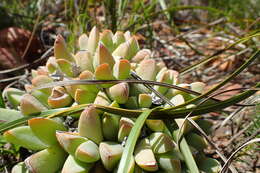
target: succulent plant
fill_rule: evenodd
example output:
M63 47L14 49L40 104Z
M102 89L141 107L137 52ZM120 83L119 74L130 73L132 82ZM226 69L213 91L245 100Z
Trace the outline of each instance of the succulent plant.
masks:
M119 31L114 34L109 30L104 30L101 34L95 26L88 35L81 35L78 42L79 50L75 55L70 52L62 36L58 35L54 44L54 56L50 57L45 66L33 71L32 84L25 87L26 91L10 88L3 93L13 108L18 110L9 110L1 109L1 113L6 112L6 116L0 116L5 122L25 117L33 116L48 111L64 110L65 107L80 106L86 104L83 111L73 117L76 122L76 128L72 128L65 120L67 118L37 117L31 117L26 125L13 128L5 132L4 136L8 142L26 148L35 152L24 161L14 166L12 173L32 172L37 173L72 173L91 172L95 173L102 172L116 172L125 146L125 142L137 119L124 117L116 112L111 113L97 109L97 105L118 108L141 110L151 109L158 105L152 91L147 88L142 84L136 84L123 82L115 84L92 84L88 85L78 84L62 86L51 86L47 88L39 89L43 84L51 84L55 79L54 75L61 75L60 80L65 82L69 80L120 80L133 79L131 73L137 74L141 79L172 84L198 92L203 92L204 84L200 82L189 84L179 84L178 72L167 68L162 62L158 62L151 58L151 51L147 49L140 49L136 38L128 32L124 33ZM180 173L186 169L184 158L169 130L166 123L160 119L147 119L141 133L134 151L134 155L130 158L131 164L128 172L165 172ZM207 145L204 138L198 134L191 124L185 122L183 132L190 147L199 154L204 156L203 150ZM166 97L176 106L180 105L193 98L194 95L176 89L172 89L162 86L154 86L153 89ZM218 170L219 164L213 159L205 157L196 162L203 164L200 170ZM210 125L200 117L192 118L205 130L210 131ZM176 119L176 123L172 123L175 128L181 127L184 119ZM171 106L161 101L158 106L167 108ZM212 169L206 166L207 162L215 166ZM45 74L37 73L44 68Z

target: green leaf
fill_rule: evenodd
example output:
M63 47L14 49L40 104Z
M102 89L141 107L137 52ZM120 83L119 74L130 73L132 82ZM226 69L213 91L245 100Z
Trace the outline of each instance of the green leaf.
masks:
M258 58L260 58L260 49L258 49L248 60L232 73L232 74L225 78L222 82L218 84L208 91L203 94L188 101L183 104L182 104L178 106L169 108L168 111L170 110L179 108L193 103L197 101L219 89L229 82L229 81L233 79L239 74L255 60Z
M13 144L21 146L28 149L35 150L41 150L48 147L44 144L40 139L36 137L29 126L19 126L21 127L14 128L10 130L5 132L4 135L5 139L9 142Z
M5 108L4 100L3 99L2 92L0 90L0 108Z
M27 120L37 117L46 117L56 112L60 112L65 109L64 108L61 108L57 109L53 109L44 111L40 114L35 116L28 116L13 120L9 122L6 122L2 124L0 124L0 133L1 133L7 130L17 126L20 125L24 124L28 121Z
M126 145L123 152L122 157L119 164L119 169L118 167L117 173L127 172L129 169L131 165L131 159L128 159L132 157L137 140L141 131L143 124L144 126L145 121L149 115L150 115L153 110L154 109L147 109L149 110L145 110L137 119L134 126L133 127L126 142Z
M243 43L249 40L250 40L255 37L260 36L260 33L255 33L257 34L253 34L246 37L244 37L236 41L236 42L229 45L223 49L217 52L212 55L205 58L196 63L181 70L180 73L182 75L202 65L208 62L213 60L214 59L218 58L218 56L216 55L218 55L233 47L238 44Z
M182 138L181 142L180 143L180 150L182 154L184 157L185 162L189 170L193 173L200 173L197 165L191 152L190 148L185 139L186 138ZM178 130L176 131L174 131L173 134L174 139L176 140L178 132Z
M65 127L62 122L59 122L52 119L42 118L33 118L27 121L30 127L33 132L41 141L49 146L51 146L57 144L58 142L55 134L57 130L64 131L68 130Z
M1 124L9 122L22 118L23 116L20 111L12 110L8 109L0 108L0 125L3 125Z

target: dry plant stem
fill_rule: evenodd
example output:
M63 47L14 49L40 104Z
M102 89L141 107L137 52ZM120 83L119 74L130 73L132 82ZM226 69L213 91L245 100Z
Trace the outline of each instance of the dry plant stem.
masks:
M164 97L161 97L162 95L151 87L150 85L143 85L152 91L156 91L154 93L160 98L167 103L172 106L175 106L169 99L163 96ZM194 160L193 156L190 156L192 157L188 159L192 159L191 160L190 162L194 162L191 164L193 164L192 166L190 165L191 163L185 159L185 161L187 164L189 169L194 169L195 166L195 170L197 169L198 171L197 165ZM135 76L135 77L140 79L141 80L142 80L137 74L131 73L131 75ZM185 138L181 139L184 140L185 144L186 142ZM198 130L202 130L203 133L203 130L199 127ZM166 123L164 119L165 124L169 124L167 122ZM178 148L181 149L180 145ZM238 172L234 172L232 173L236 173ZM175 122L177 122L176 119ZM197 128L196 125L195 128ZM178 130L181 131L181 130L182 129ZM208 97L207 99L209 99ZM194 168L191 168L192 167Z
M230 114L226 119L225 117L225 120L221 122L222 123L215 127L217 128L222 127L227 124L227 122L234 118L234 116L238 115L238 113L242 111L244 108L245 107L241 107L239 108L235 111ZM253 99L253 98L249 100L244 104L252 104L250 103Z
M218 64L212 66L204 70L205 75L206 74L213 70L214 69L215 69L228 61L231 60L232 56L238 56L245 53L245 52L252 51L252 49L250 48L246 48L236 53L233 53L225 57L224 58L222 62Z
M164 101L168 104L172 106L176 106L172 103L170 103L172 102L163 95L157 91L149 85L148 84L144 84L145 88L146 87L153 92ZM142 80L136 73L132 72L131 71L131 76L136 79L138 80Z
M3 83L12 81L26 78L28 76L26 75L19 75L21 76L17 76L3 79L0 80L0 83Z
M199 130L199 131L216 151L216 152L221 158L225 163L227 159L226 158L223 154L221 154L220 150L210 139L202 129L198 126L196 122L189 118L193 112L194 110L192 111L185 117L183 122L180 128L179 132L177 136L177 144L179 147L182 136L181 132L184 127L184 125L187 120L195 127ZM232 89L230 90L222 91L212 95L209 97L213 97L219 95L223 93L232 91L237 90L239 89ZM201 105L207 101L208 101L209 98L205 98L207 99L202 100L200 103L196 105L195 109L200 105ZM232 166L231 165L230 169L233 173L237 173L236 169ZM242 89L240 88L239 88L240 90Z
M197 33L195 32L200 32L202 30L206 28L211 27L215 25L217 25L221 23L226 22L226 18L224 17L221 18L216 20L208 24L207 25L197 29L190 31L184 33L177 36L171 40L168 41L173 41L179 38L184 37L187 35Z
M186 102L185 103L175 107L174 109L176 109L187 105L195 102L196 101L200 100L202 98L206 95L208 95L221 88L226 84L232 79L233 79L241 72L250 64L256 59L260 57L260 49L259 49L241 66L225 79L220 83L216 85L216 86L210 89L210 90L199 96Z
M116 84L124 82L129 83L142 84L151 85L155 85L162 86L179 90L190 94L197 95L201 96L201 95L202 94L188 89L186 89L175 85L164 83L159 82L144 80L69 80L65 81L54 82L46 84L45 84L39 87L34 88L33 90L36 90L46 88L50 88L55 86L59 86L78 85L89 85L108 84ZM234 104L237 106L256 106L254 105L250 105ZM209 98L217 102L218 102L222 101L214 98L213 98ZM208 98L208 96L204 95L202 95L202 97ZM246 87L245 89L247 89Z
M215 152L219 155L223 162L227 162L227 158L222 154L220 148L219 150L218 146L215 145L207 135L199 126L195 121L189 118L187 120L197 129L198 129L200 133L209 143L215 150ZM234 166L231 165L228 167L232 173L238 173Z
M50 48L38 59L31 63L28 63L15 68L10 69L6 70L4 70L0 71L0 74L12 73L13 72L21 70L26 68L30 68L35 65L39 63L45 59L50 57L49 56L52 54L54 48L52 47Z
M245 143L235 150L227 160L221 170L220 173L225 173L227 171L228 167L233 160L235 155L241 150L248 145L254 143L258 143L260 142L260 138L256 138L256 139L251 140Z
M233 43L222 49L216 52L209 56L208 56L194 64L192 64L192 65L185 68L180 71L181 76L182 75L186 73L187 73L192 70L198 66L206 63L213 59L218 58L216 56L221 54L227 50L233 47L239 43L242 43L247 41L252 38L260 35L260 33L255 33L257 34L253 34L247 37L240 39L234 43Z
M252 122L249 123L249 124L237 133L227 142L226 146L228 146L229 145L241 135L254 123Z
M251 140L256 137L256 136L260 134L260 129L259 129L256 131L247 138L244 140L244 142L238 144L238 146L242 145L242 144Z
M22 55L21 59L24 59L25 56L28 51L31 44L32 40L34 36L39 23L40 18L43 10L43 5L39 8L41 8L38 13L35 23L34 28L33 26L33 30L28 42L24 51Z
M256 91L260 89L258 88L234 88L236 89L232 89L218 92L218 93L213 94L207 98L203 100L198 104L195 106L194 110L189 113L184 119L184 122L182 124L180 129L182 130L184 128L184 124L187 119L189 119L189 118L196 109L196 108L204 103L210 99L210 97L214 97L221 94L232 91L243 90L254 90ZM177 139L180 139L181 135L181 130L178 134L178 138ZM177 140L178 143L179 140Z

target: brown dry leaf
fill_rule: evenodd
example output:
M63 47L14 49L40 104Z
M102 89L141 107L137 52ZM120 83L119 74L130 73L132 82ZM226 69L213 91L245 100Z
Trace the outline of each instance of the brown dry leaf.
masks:
M6 69L18 66L22 64L21 61L14 50L11 48L1 48L0 46L0 68L5 69Z
M27 30L15 27L10 27L0 31L0 47L2 48L1 52L1 59L6 60L11 62L13 62L8 64L12 66L6 67L9 68L14 67L20 63L31 62L36 59L40 55L42 51L42 47L41 43L38 38L34 36L27 52L24 57L24 59L21 58L25 50L31 36L31 32Z
M233 91L227 92L221 95L214 97L220 100L225 100L241 92L239 90L235 90ZM232 83L228 85L217 91L218 92L228 90L239 88L243 87L241 86L243 85ZM210 85L206 87L206 90L208 90L217 85L218 84L213 84L215 85Z

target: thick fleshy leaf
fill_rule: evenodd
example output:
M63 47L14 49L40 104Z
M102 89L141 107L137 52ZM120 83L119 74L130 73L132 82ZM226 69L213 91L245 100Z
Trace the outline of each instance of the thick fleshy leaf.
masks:
M93 164L85 163L78 160L74 157L70 155L69 155L66 160L62 169L61 173L89 173L90 169L92 168Z
M109 65L111 69L112 69L115 63L115 61L113 57L109 51L105 46L103 43L99 43L93 60L93 64L94 68L96 68L100 65L105 64L105 63Z
M138 109L139 108L138 103L137 97L133 96L131 96L131 98L130 96L125 104L126 108L133 109Z
M104 30L100 35L100 41L107 47L110 52L112 52L114 48L113 41L113 34L111 30Z
M165 95L166 97L170 99L175 96L179 94L185 97L185 98L190 96L189 95L189 94L186 93L182 91L175 89L169 89ZM189 86L191 85L187 84L183 83L185 84L178 84L177 86L188 89L191 87Z
M203 173L219 173L221 169L221 165L216 159L203 157L204 158L200 160L198 166L199 164L199 168L202 172Z
M132 156L128 159L130 160L130 165L128 169L127 171L126 169L126 173L138 173L137 169L136 171L136 166L134 156ZM118 171L118 167L116 167L113 171L113 173L117 173Z
M82 80L87 79L85 80L90 80L95 78L94 74L91 72L86 70L86 71L81 72L79 76L79 79ZM81 90L82 89L96 93L98 93L99 89L96 85L80 85Z
M111 69L108 64L103 64L101 65L96 68L95 75L96 79L101 80L110 80L114 79L114 77L112 73Z
M52 108L59 108L66 107L71 105L73 100L72 98L66 91L63 87L57 86L52 89L52 93L51 94L48 98L48 105Z
M199 173L199 170L192 153L191 148L187 143L185 138L182 138L180 142L180 147L179 147L186 165L190 172L195 173ZM179 130L175 130L174 132L173 130L173 136L175 141L176 141L178 136L177 135L179 132Z
M206 84L202 82L194 82L190 84L191 90L195 91L199 93L203 93L205 88Z
M143 49L139 51L138 51L134 57L133 57L131 61L134 62L138 63L145 59L149 59L151 56L151 51L148 49Z
M206 139L199 135L195 133L190 133L185 136L185 137L188 144L193 147L197 150L199 151L203 151L203 149L205 149L208 145L207 141L206 140Z
M74 156L75 152L79 145L87 141L88 141L88 139L79 135L78 133L68 132L57 131L56 134L57 139L60 145L63 149L69 153L69 154Z
M50 83L54 81L53 80L51 77L44 75L39 75L35 77L34 77L31 82L33 83L31 84L35 87L38 87L44 84ZM40 89L41 91L48 95L52 94L51 93L51 88L43 88L45 89Z
M79 104L84 104L93 103L97 95L96 93L88 91L88 90L81 89L77 89L75 93L75 97L74 95L75 101Z
M143 79L144 80L154 80L156 76L157 72L157 69L155 60L151 59L146 59L142 61L141 62L139 66L136 70L137 75Z
M97 95L96 100L95 98L94 104L107 106L111 104L111 102L109 98L108 98L104 92L100 91Z
M178 72L174 70L168 70L170 74L170 78L172 82L173 85L177 85L179 82L179 72Z
M75 97L75 93L76 91L79 87L78 85L67 85L69 86L65 86L66 90L70 95L73 99Z
M66 43L64 39L61 35L57 35L54 45L54 57L57 59L65 59L69 61L73 61L73 57L71 53L68 51Z
M121 59L128 59L130 51L130 47L129 42L125 42L123 43L122 43L114 50L112 54L114 58L118 60Z
M171 84L173 83L173 79L170 77L173 77L169 74L171 74L169 70L167 70L161 73L158 73L156 77L157 78L157 82L168 83L166 84ZM164 95L167 91L169 89L166 87L158 86L154 86L154 89Z
M124 34L126 40L129 40L131 37L131 32L130 31L126 31Z
M127 83L120 83L115 85L114 85L108 89L110 97L115 101L120 104L123 104L127 102L129 95L129 87Z
M181 105L181 104L185 103L184 97L180 94L176 94L178 95L173 96L170 101L171 101L171 103L175 106ZM166 104L165 106L166 108L171 107L170 105Z
M24 94L22 97L20 105L20 108L23 115L31 115L41 113L39 112L44 111L48 109L34 97L32 95L28 94Z
M78 127L79 133L80 135L89 139L93 141L98 144L103 140L102 130L100 117L95 107L93 106L88 106L81 114L79 121Z
M145 122L145 121L149 115L150 115L153 110L147 109L140 115L139 116L136 121L134 126L130 133L130 134L126 142L125 148L120 161L119 167L117 173L128 171L131 166L131 160L129 160L133 155L136 143L139 136L141 132L141 130Z
M78 40L79 49L82 51L83 50L87 50L88 48L88 36L86 34L82 34L82 36L81 34Z
M0 108L0 124L8 122L11 122L18 119L22 118L23 116L20 111L13 110L9 109Z
M25 94L25 92L21 90L14 88L8 88L4 90L3 94L4 98L5 96L6 98L13 108L17 108L20 104L21 99L23 94Z
M49 57L49 58L46 63L46 67L48 71L50 74L55 73L58 67L58 65L56 61L56 58L54 57Z
M196 120L196 122L199 126L205 133L209 135L210 134L212 133L213 127L213 122L208 120L203 119L200 119Z
M163 132L166 127L163 121L161 120L157 120L147 119L146 122L146 124L148 127L149 128L153 131L158 132Z
M93 63L93 59L91 53L87 51L79 51L75 56L75 60L78 67L79 65L80 69L81 72L87 70L93 72L94 72Z
M149 138L150 142L150 144L154 153L156 154L160 154L168 152L173 150L175 146L175 144L173 140L172 140L170 136L166 135L165 133L159 132L154 132L156 133L152 133Z
M60 70L67 76L70 77L75 77L73 70L72 63L71 65L70 61L63 59L58 59L57 62L58 65Z
M43 143L40 139L36 137L29 126L20 126L22 127L17 127L7 131L4 134L5 139L9 142L13 144L18 145L31 150L41 150L48 147L47 146L47 145Z
M118 141L120 142L124 141L125 138L129 136L127 135L129 135L131 130L134 125L134 123L131 119L123 117L120 119L119 126L118 137Z
M186 119L181 118L177 118L176 120L175 118L175 121L180 129L182 126L182 132L183 134L187 134L189 132L194 129L194 127L191 123L190 124L188 120L184 121ZM195 116L191 117L192 121L193 119L194 121L199 119L201 117L199 116Z
M98 46L99 38L99 32L98 28L94 26L91 31L89 35L87 46L89 52L90 52L93 56L96 50L97 44Z
M33 132L41 141L50 146L58 143L55 134L57 129L63 131L67 130L65 126L60 122L56 121L52 119L44 118L33 118L27 121L30 127Z
M55 145L43 150L36 153L27 158L24 162L25 162L26 166L30 172L37 173L55 173L61 169L65 161L67 153L59 146Z
M135 36L133 36L126 42L129 42L130 48L129 55L125 58L128 59L132 59L136 54L139 50L139 45L137 41Z
M12 168L11 173L29 173L29 172L26 167L24 163L25 162L21 162L17 164Z
M116 78L113 75L111 68L109 65L110 64L102 64L98 66L95 71L95 75L96 79L101 80L113 80ZM102 84L101 86L105 88L112 86L112 84Z
M48 101L48 97L51 95L47 94L41 90L32 90L31 93L32 96L34 97L47 108L49 108Z
M125 40L124 33L120 31L118 31L114 34L113 38L114 48L117 48L121 43L125 42Z
M139 94L138 99L139 107L142 108L150 108L152 104L152 99L151 95L147 94Z
M138 166L147 171L157 171L158 169L158 165L152 150L150 144L149 145L149 140L145 138L140 141L135 150L135 161Z
M90 140L87 141L79 145L76 150L75 154L75 158L76 158L81 161L83 162L90 163L98 161L100 158L99 150L98 145L93 142Z
M122 80L129 78L130 74L131 65L130 65L129 61L125 59L120 59L122 60L118 60L115 64L113 68L113 74L117 79Z
M166 153L157 155L157 157L156 157L159 163L159 165L165 172L174 173L180 173L182 172L181 163L178 157L179 156L174 155L174 153L173 152L170 152Z
M106 140L112 141L116 141L117 139L119 127L119 124L120 116L114 115L115 114L110 114L105 112L103 115L102 122L102 127L103 135ZM115 107L119 107L118 103L114 102L109 106Z
M115 168L119 161L123 152L123 148L122 145L118 144L114 142L101 142L99 146L99 150L102 162L104 166L108 171L112 171Z

